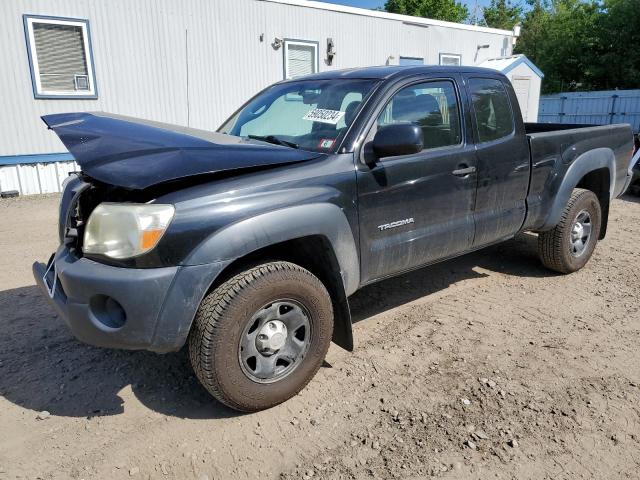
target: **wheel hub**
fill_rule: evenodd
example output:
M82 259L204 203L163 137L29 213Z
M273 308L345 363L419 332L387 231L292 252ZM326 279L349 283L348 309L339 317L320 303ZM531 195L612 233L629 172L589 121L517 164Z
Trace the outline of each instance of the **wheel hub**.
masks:
M281 349L286 344L287 338L287 328L285 324L278 320L273 320L264 324L264 325L259 331L255 341L256 347L261 354L269 356L272 355Z
M311 319L307 308L298 302L290 299L278 299L262 307L249 319L240 339L238 351L238 356L242 370L249 379L258 383L270 383L280 380L295 370L303 361L311 342Z
M583 236L584 228L582 224L581 223L577 223L574 225L573 232L572 231L573 235L576 238L580 238Z
M591 215L585 209L584 211L579 212L575 219L571 232L570 244L570 251L573 256L578 257L582 255L585 252L591 236L592 230L592 224Z

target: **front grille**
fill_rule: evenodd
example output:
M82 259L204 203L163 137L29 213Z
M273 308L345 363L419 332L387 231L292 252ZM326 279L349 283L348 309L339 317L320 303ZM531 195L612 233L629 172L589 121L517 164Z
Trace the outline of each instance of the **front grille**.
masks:
M83 194L90 186L90 184L81 179L77 174L72 179L67 182L62 197L60 206L59 227L59 231L60 241L70 248L80 250L81 235L80 231L84 224L81 214L80 207L80 200Z

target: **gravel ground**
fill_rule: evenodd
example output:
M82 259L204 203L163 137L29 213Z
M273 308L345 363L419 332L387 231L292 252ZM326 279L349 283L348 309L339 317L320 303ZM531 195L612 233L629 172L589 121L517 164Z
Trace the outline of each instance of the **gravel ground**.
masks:
M0 200L0 434L0 479L267 479L464 478L570 479L581 478L640 478L640 247L640 200L630 196L613 202L609 232L584 270L565 277L543 270L536 257L535 236L523 235L513 241L368 287L351 298L357 346L352 355L332 345L323 369L301 394L282 405L258 414L240 415L214 402L194 378L184 351L170 355L103 350L81 344L73 338L33 284L29 266L34 259L45 261L56 246L56 196Z

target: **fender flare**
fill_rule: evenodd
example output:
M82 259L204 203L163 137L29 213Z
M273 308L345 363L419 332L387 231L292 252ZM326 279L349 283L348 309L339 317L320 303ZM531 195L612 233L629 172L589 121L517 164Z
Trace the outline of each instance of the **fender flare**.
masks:
M337 205L326 203L314 203L287 207L244 219L229 225L211 235L186 259L185 264L191 265L234 260L265 247L286 241L313 235L323 236L329 241L339 266L345 292L347 296L355 292L359 286L360 276L359 255L350 225L343 211Z
M334 322L333 341L348 351L353 351L353 333L351 325L351 314L347 297L356 291L360 283L360 265L358 252L349 221L340 207L329 203L315 203L283 208L241 220L217 231L205 240L187 259L188 264L199 264L217 262L230 262L268 246L313 235L319 235L327 239L333 251L339 270L334 276L335 284L341 281L342 285L327 285L334 305Z
M339 271L335 272L333 285L327 285L334 305L334 325L333 342L350 352L354 347L351 316L347 297L358 289L360 281L360 268L358 251L350 225L342 209L333 204L323 203L315 203L288 207L268 212L233 223L211 235L191 254L185 263L194 264L217 262L230 262L265 247L287 241L314 235L322 236L327 239L332 249Z
M571 164L567 170L558 190L544 225L539 230L543 231L551 229L559 223L562 213L568 202L572 192L585 175L597 169L606 168L609 170L610 179L609 192L609 199L611 201L614 191L616 176L616 164L614 152L608 148L597 148L584 153L576 158Z

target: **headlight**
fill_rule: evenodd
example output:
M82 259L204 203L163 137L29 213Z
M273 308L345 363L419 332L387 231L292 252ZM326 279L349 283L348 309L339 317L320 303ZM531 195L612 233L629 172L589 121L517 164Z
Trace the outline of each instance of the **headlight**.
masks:
M153 249L161 238L172 220L175 210L173 205L149 204L130 204L100 203L91 214L87 223L84 235L84 253L99 254L116 259L125 259L140 255Z

